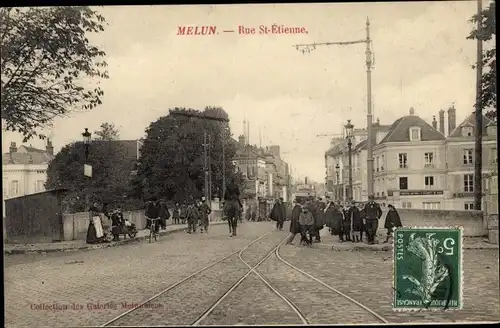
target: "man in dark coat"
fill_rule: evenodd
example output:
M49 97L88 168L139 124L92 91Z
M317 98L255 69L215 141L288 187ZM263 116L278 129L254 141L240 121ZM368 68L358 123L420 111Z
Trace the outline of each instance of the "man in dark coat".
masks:
M159 208L159 213L160 221L160 225L163 230L165 230L167 225L167 221L170 217L170 214L167 207L165 203L161 202L160 201Z
M346 206L343 209L343 214L342 229L345 242L346 241L352 241L351 236L351 226L352 222L350 214L350 207L351 207L349 203L345 203Z
M238 185L235 184L234 179L231 179L229 184L227 185L225 194L224 211L225 215L229 221L231 229L231 236L236 236L236 232L238 220L238 216L240 209L242 206L239 198L240 196L240 191Z
M360 214L360 212L357 206L355 201L352 201L348 214L351 220L351 235L352 241L357 243L361 241L361 232L363 228L363 223Z
M394 228L401 227L402 227L402 225L400 217L398 213L392 204L388 205L389 210L386 216L384 227L387 231L387 235L386 239L383 243L388 243L390 237L392 236Z
M209 220L209 216L211 212L210 206L206 203L206 200L203 196L201 205L199 207L200 214L201 220L201 231L203 234L203 231L208 232Z
M312 213L314 220L314 224L312 228L313 229L312 234L313 234L315 238L314 242L317 243L321 242L320 231L324 226L324 214L321 208L324 208L320 201L318 200L314 200L309 203L309 208L311 213Z
M382 215L382 211L379 204L374 201L374 196L370 194L368 203L365 206L365 213L366 217L365 220L365 224L368 240L368 244L375 244L375 239L378 227L378 221Z
M287 244L293 244L293 241L296 235L300 233L299 217L301 212L302 212L302 205L304 205L304 203L299 203L296 199L294 206L292 210L290 228L290 232L291 234L289 238L286 243Z
M284 222L286 219L286 209L284 204L283 203L283 198L280 197L275 203L272 209L270 214L270 218L275 221L276 221L276 228L281 231L283 230L283 226Z
M145 214L147 221L146 229L150 228L151 221L152 223L151 219L155 219L159 218L160 214L160 207L155 197L148 203ZM160 223L158 219L155 222L155 232L158 233L160 227Z

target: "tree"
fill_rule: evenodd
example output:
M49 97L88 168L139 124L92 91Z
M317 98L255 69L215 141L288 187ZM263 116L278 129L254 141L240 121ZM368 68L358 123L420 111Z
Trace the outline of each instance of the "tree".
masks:
M89 155L87 163L92 165L92 177L90 178L83 175L83 165L85 162L85 154L83 142L77 142L64 146L50 163L47 172L47 176L46 189L53 189L64 188L69 190L75 200L72 210L77 211L85 210L85 196L90 195L91 199L115 205L121 205L126 208L132 205L133 201L125 198L129 191L131 176L131 162L126 160L127 156L125 147L120 142L98 141L94 141L90 144Z
M119 138L119 132L118 130L113 123L108 123L106 122L101 124L100 129L100 130L94 132L94 135L96 135L95 139L98 140L103 140L107 141L118 140Z
M211 136L212 191L213 196L222 195L222 170L225 169L227 179L234 176L239 183L241 176L236 174L232 162L236 150L231 140L231 133L228 123L204 119L202 116L220 115L227 118L227 113L221 108L207 108L203 112L184 108L175 108L174 111L192 115L193 117L180 116L171 114L160 118L151 124L146 131L147 136L142 147L137 176L133 183L135 193L135 197L149 198L154 196L180 202L185 200L198 198L204 195L204 131ZM225 142L225 167L222 167L222 142Z
M496 91L496 47L494 46L491 48L483 50L482 60L484 69L481 82L481 100L482 108L488 108L486 115L489 118L496 121L497 106ZM480 20L481 24L479 31L476 26L467 38L468 39L480 40L484 42L488 42L495 38L496 34L495 2L491 2L488 8L482 11L480 18L477 14L472 17L471 22L475 24ZM473 69L477 68L474 64Z
M49 124L56 117L66 115L77 109L90 110L102 103L103 91L98 87L85 87L84 78L91 78L98 83L101 78L109 78L105 69L107 65L103 58L106 54L97 47L91 44L87 37L87 33L98 33L104 31L105 18L88 7L69 7L13 8L0 8L1 86L1 115L7 131L19 131L26 141L38 134L37 130ZM44 138L43 134L38 137Z

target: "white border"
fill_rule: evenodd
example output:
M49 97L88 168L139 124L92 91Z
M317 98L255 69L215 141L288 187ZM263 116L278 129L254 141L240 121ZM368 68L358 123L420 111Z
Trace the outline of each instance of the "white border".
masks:
M464 230L462 226L454 226L432 227L428 227L413 226L409 227L401 227L397 228L393 231L393 235L392 242L393 251L392 258L393 256L392 281L392 310L395 312L441 312L445 311L450 312L464 309L463 308L463 290L464 280L463 251L463 237L463 232ZM394 302L396 298L397 292L395 288L396 286L395 274L396 266L396 249L395 245L397 230L413 230L457 230L459 231L460 246L459 248L460 264L460 270L459 303L459 307L450 308L446 309L433 307L425 308L403 308L395 307Z

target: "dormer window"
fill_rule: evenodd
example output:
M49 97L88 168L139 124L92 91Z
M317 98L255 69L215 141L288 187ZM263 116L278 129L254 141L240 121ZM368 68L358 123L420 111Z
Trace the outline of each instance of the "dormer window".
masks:
M410 133L410 140L413 141L420 141L421 137L421 131L419 127L411 127L409 131Z
M488 136L496 136L497 134L497 126L493 124L488 126L487 127L486 132Z
M464 126L461 128L462 136L469 137L473 136L474 130L473 132L473 127L469 126Z

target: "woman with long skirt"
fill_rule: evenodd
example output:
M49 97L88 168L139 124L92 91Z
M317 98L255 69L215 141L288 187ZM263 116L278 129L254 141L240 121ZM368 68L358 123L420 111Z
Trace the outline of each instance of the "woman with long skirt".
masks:
M97 203L95 203L89 208L90 216L90 220L88 229L86 242L90 244L98 243L103 241L104 236L104 232L102 226L100 215Z

